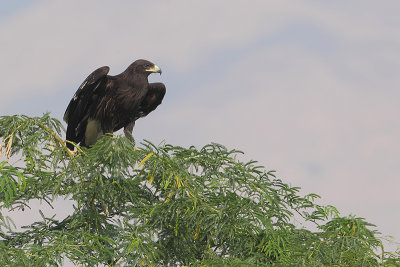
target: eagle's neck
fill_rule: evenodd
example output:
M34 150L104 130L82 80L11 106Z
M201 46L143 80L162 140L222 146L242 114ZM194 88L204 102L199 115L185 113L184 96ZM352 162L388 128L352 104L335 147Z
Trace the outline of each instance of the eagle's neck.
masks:
M132 71L126 71L120 74L121 81L122 79L127 85L131 87L140 88L147 87L148 83L148 74L136 73Z
M127 81L129 85L139 89L140 88L147 88L148 82L148 75L139 74L135 74L128 77Z

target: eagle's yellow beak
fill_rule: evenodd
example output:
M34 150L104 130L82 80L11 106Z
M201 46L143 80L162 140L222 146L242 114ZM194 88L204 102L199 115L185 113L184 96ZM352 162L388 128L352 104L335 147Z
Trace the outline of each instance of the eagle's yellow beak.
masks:
M161 70L157 65L153 65L152 67L146 69L146 71L154 73L160 73L160 76L162 72Z

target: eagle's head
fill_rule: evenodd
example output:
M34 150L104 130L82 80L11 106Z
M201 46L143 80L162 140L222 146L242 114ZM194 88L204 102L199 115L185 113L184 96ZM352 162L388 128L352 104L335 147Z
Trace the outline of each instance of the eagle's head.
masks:
M152 73L160 73L160 76L162 72L161 70L158 66L151 62L147 60L142 59L138 59L140 60L137 60L130 65L127 70L130 72L132 71L139 74L143 74L148 75Z

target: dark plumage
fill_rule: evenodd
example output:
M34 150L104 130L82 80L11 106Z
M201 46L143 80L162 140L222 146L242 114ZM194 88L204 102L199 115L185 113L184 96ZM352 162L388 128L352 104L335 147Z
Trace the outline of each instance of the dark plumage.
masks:
M157 107L161 103L166 91L164 83L148 83L148 75L152 73L161 73L160 68L146 60L137 60L128 67L125 71L118 75L114 76L107 75L109 71L109 67L105 66L98 69L89 75L76 92L69 104L64 115L64 121L68 124L66 136L67 140L86 146L93 145L104 133L112 133L122 128L127 138L131 139L131 134L136 120L147 115ZM67 142L67 147L72 150L75 149L73 145Z

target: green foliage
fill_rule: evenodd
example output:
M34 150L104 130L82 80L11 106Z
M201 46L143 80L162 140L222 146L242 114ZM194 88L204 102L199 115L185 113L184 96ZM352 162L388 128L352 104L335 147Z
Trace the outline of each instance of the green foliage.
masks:
M291 187L275 177L274 171L268 171L252 162L243 163L237 160L238 150L229 150L220 144L209 144L200 149L167 145L155 146L147 141L138 148L124 137L105 136L89 149L79 148L78 153L72 154L61 139L62 129L60 122L46 114L42 117L6 116L0 118L0 151L4 159L0 164L0 209L25 209L29 200L40 199L50 204L58 198L65 198L75 201L74 212L61 221L42 215L42 220L26 226L22 231L13 231L5 217L0 214L0 262L8 266L35 266L60 265L65 257L75 264L91 266L102 265L144 266L177 265L212 266L378 266L382 265L395 266L400 263L399 255L385 253L374 227L360 218L350 217L340 217L334 207L317 205L315 200L319 195L312 194L301 196L298 187ZM318 228L316 232L298 226L293 221L314 223Z

